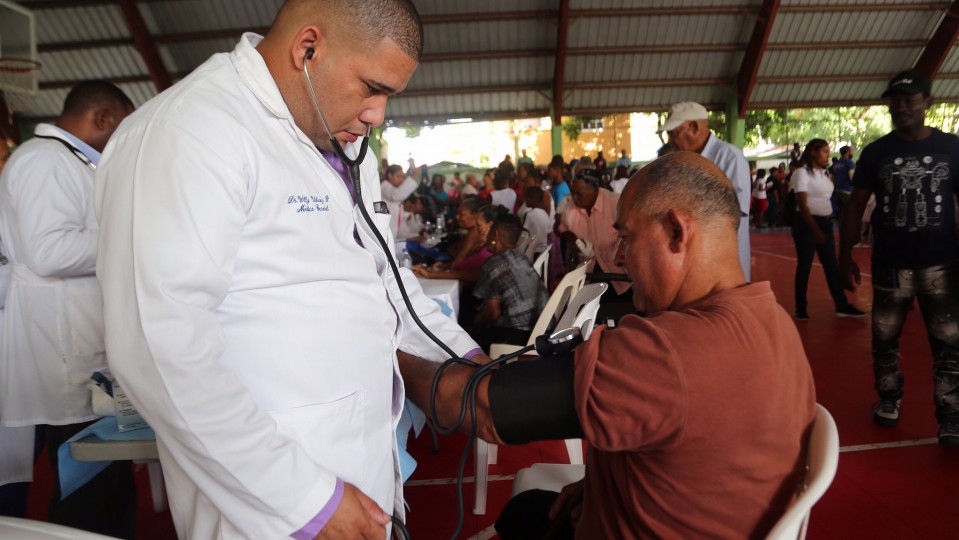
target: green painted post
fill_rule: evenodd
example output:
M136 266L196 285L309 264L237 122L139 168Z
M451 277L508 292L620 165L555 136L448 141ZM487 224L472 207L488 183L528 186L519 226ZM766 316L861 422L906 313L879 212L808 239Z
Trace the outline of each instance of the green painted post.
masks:
M552 140L552 155L562 155L562 127L557 125L553 125L551 130Z
M726 135L725 140L743 150L745 139L745 124L744 119L739 118L738 113L738 98L734 96L727 101L726 112Z

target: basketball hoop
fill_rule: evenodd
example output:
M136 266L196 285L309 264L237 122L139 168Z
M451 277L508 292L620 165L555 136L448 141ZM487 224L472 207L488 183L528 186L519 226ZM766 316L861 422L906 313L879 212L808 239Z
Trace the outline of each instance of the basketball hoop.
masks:
M28 110L32 103L32 99L36 93L37 81L41 67L40 63L31 59L14 57L0 57L0 90L11 113Z

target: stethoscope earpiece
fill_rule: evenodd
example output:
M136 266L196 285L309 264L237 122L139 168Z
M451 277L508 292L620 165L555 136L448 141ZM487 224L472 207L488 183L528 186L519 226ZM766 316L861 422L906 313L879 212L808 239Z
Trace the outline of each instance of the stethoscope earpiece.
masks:
M305 57L307 60L311 60L313 58L315 50L311 47L309 48L308 48L306 52Z

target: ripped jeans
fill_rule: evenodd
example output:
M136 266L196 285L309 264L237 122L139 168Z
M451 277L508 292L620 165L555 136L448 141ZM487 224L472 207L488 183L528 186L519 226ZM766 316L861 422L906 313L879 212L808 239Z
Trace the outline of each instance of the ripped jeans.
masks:
M904 378L899 367L901 358L899 343L907 313L912 309L914 299L918 298L919 307L924 320L933 357L934 398L936 417L939 422L959 420L959 260L948 264L912 270L888 268L873 264L872 353L876 391L882 399L899 400L903 395Z

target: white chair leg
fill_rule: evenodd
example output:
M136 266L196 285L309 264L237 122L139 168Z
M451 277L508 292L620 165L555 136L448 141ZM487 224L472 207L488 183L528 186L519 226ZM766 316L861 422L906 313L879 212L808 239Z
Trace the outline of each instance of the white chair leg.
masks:
M488 474L489 445L484 441L477 439L475 445L474 465L475 469L475 492L473 512L476 515L485 515L486 511Z
M580 465L584 463L583 457L582 440L580 439L566 439L565 443L571 464L576 465Z
M154 513L161 513L167 509L167 499L165 491L165 487L161 465L159 462L151 462L147 464Z
M498 445L494 444L488 444L488 464L493 465L497 464L498 456Z

